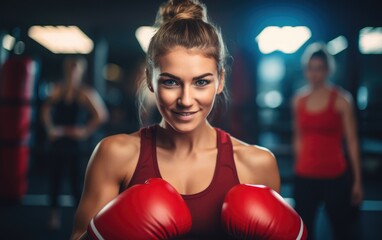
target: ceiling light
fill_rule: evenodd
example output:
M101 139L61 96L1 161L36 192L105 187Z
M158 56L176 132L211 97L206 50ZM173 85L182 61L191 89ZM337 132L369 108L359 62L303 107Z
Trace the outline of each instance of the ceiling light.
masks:
M144 52L147 52L149 44L151 40L151 39L155 34L158 29L154 27L146 26L141 26L136 30L135 35L140 45Z
M12 36L8 34L7 34L3 37L2 44L3 48L4 48L9 51L11 51L15 43L15 38Z
M335 55L343 51L348 47L348 43L346 38L345 37L341 35L334 39L328 42L327 46L327 50L328 50L330 54Z
M366 54L382 54L382 27L372 28L374 27L366 27L360 30L359 39L359 49L361 53Z
M262 53L267 54L271 53L275 51L280 51L289 54L296 52L311 36L311 32L309 28L304 26L298 26L294 27L290 26L285 26L281 27L275 26L270 26L265 28L264 28L256 38L257 43L258 41L259 48Z
M29 37L30 37L52 52L58 54L73 54L77 53L82 54L86 54L90 53L93 49L93 41L84 33L76 26L32 26L28 32Z

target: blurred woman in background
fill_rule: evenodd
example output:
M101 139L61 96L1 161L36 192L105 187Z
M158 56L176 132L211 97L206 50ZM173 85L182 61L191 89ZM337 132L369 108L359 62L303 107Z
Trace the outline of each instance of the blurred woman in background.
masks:
M310 239L314 236L313 229L315 217L320 204L324 202L331 224L335 239L351 239L349 227L350 221L350 205L360 205L363 197L359 150L353 101L350 93L339 87L328 82L328 77L334 67L334 60L322 44L314 43L305 50L302 60L308 84L297 92L293 99L294 121L294 151L296 156L295 169L296 176L294 189L295 207L307 226ZM343 140L346 140L346 144L349 161L345 158Z
M65 167L69 167L69 174L74 198L76 206L80 198L81 193L79 177L79 171L82 148L82 143L97 130L99 126L107 120L108 114L105 105L96 90L82 83L83 77L86 71L87 63L85 58L81 57L68 57L64 62L64 80L52 86L49 96L42 107L42 119L48 136L49 144L49 155L51 179L51 190L50 194L52 211L49 222L49 228L56 229L60 227L60 221L58 211L58 195L60 190ZM89 116L85 115L90 112Z

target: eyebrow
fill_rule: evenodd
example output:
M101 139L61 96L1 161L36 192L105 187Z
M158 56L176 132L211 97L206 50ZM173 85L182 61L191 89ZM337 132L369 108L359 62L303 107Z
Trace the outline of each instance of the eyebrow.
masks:
M176 76L169 73L163 72L165 73L162 73L158 76L161 76L173 78L177 80L180 80L180 78ZM197 80L208 76L213 76L213 74L211 73L206 73L195 77L193 77L193 80Z

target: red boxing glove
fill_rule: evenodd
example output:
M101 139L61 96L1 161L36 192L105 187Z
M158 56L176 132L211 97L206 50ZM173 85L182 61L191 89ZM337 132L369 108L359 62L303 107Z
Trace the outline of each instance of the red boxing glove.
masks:
M307 230L302 220L295 210L287 204L279 194L270 188L262 185L239 184L231 189L226 195L222 209L222 222L224 227L230 235L237 239L257 239L298 240L307 238Z
M192 221L190 212L186 204L180 195L171 185L162 179L156 178L147 180L144 184L138 184L126 190L105 206L91 221L87 229L87 235L92 239L109 239L113 240L124 239L171 239L187 233L191 229Z

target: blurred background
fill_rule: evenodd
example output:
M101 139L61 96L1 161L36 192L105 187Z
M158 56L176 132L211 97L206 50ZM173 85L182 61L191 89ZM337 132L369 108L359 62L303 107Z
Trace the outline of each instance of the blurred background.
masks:
M49 214L49 159L46 154L47 136L40 117L41 105L46 99L51 84L61 80L63 74L62 63L67 55L83 55L89 63L84 81L99 92L110 114L109 120L88 140L81 164L81 182L91 152L98 141L103 137L117 133L131 133L139 128L135 96L136 82L142 73L146 47L153 30L149 27L154 23L157 9L163 1L155 0L107 1L40 0L36 1L3 1L0 5L0 70L2 74L0 94L0 149L0 187L1 191L0 222L1 239L10 239L69 239L75 207L66 180L59 197L62 219L61 229L51 230L46 227ZM282 182L282 195L293 203L291 196L291 183L293 172L291 99L296 90L305 84L300 58L305 47L310 43L319 41L327 44L337 63L336 71L330 80L349 91L355 100L359 136L361 149L365 199L361 207L361 221L360 226L362 239L382 239L379 229L382 224L382 98L377 96L382 90L382 19L380 2L368 0L363 1L315 0L307 1L297 0L217 1L205 0L211 20L221 28L230 56L227 83L232 99L227 112L214 120L214 124L242 140L269 148L277 156ZM13 59L27 59L23 64L24 74L17 71L6 73L2 66ZM317 223L324 230L317 233L320 239L331 239L331 234L325 214L321 213ZM10 78L21 79L22 83L13 87L23 89L16 97L10 95L5 81ZM21 118L25 130L17 140L7 135L14 124L19 124ZM23 112L12 118L9 114L14 108L24 108ZM19 188L17 193L8 194L5 190L11 187Z

